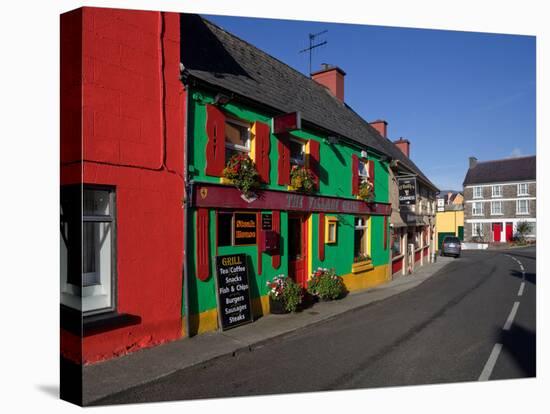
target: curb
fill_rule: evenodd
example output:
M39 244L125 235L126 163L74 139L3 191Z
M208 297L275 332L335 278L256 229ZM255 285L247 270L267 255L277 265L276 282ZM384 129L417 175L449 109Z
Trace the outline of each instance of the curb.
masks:
M269 343L284 339L284 338L309 328L313 328L323 323L326 323L339 317L360 311L370 306L418 287L427 280L438 274L454 261L451 259L448 263L444 263L440 268L430 273L424 274L420 271L416 274L411 275L418 278L390 285L391 282L398 281L402 278L411 278L410 275L400 277L385 284L349 294L348 296L361 295L365 295L370 293L379 292L416 282L413 286L406 287L402 290L391 293L387 296L372 299L362 304L327 315L318 320L313 321L304 325L293 328L283 332L248 343L230 335L226 335L221 331L217 333L223 336L229 340L235 342L235 346L231 350L223 351L218 355L202 360L198 360L186 366L175 368L137 382L113 392L87 399L85 395L85 389L83 395L83 406L101 405L101 401L107 398L156 381L171 375L182 370L189 369L205 364L209 365L223 358L232 357L242 353L250 352ZM425 270L429 270L432 266L421 268L420 269Z

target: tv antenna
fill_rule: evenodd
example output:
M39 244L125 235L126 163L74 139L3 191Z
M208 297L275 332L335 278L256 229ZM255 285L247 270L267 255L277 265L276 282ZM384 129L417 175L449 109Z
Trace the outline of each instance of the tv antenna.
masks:
M311 76L312 70L312 51L313 49L324 45L327 44L327 40L320 43L314 43L315 39L321 35L329 31L327 30L323 30L323 31L316 33L312 34L311 32L309 35L309 47L302 50L299 53L309 52L309 73Z

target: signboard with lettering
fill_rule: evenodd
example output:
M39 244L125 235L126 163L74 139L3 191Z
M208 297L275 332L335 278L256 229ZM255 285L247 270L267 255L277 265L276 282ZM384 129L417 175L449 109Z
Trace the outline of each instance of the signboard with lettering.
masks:
M217 291L218 303L218 312L221 329L225 330L251 322L252 318L246 254L233 254L235 255L216 256Z
M256 213L235 213L234 224L234 245L252 245L256 244L257 240L256 227L256 221L257 217Z
M416 203L416 178L398 178L399 202L400 205L408 205Z
M272 214L262 214L262 230L271 230L272 228Z
M391 203L367 202L361 200L323 196L309 195L279 191L263 190L260 197L250 203L242 199L240 191L230 186L211 184L198 184L194 187L193 198L193 206L212 208L221 207L225 209L246 210L278 210L335 213L371 215L391 215Z

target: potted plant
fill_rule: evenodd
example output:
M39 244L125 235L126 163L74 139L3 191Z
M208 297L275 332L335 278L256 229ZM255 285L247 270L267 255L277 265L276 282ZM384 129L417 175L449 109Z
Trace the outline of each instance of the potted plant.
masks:
M309 168L301 166L294 165L291 170L290 174L291 182L291 187L296 191L302 191L308 193L313 192L315 188L315 179L313 174Z
M311 276L310 280L308 282L308 292L313 295L324 301L332 300L340 298L343 296L346 290L342 277L336 275L334 269L318 268Z
M367 202L369 202L373 200L374 199L374 195L373 186L371 182L367 180L362 180L359 186L358 197L358 198Z
M253 190L259 187L260 183L259 178L259 174L253 161L247 154L234 154L228 162L222 173L223 177L231 181L235 186L238 189L242 192L245 197L249 197L253 196Z
M289 278L281 274L274 277L272 281L268 281L266 285L270 288L269 293L270 313L277 314L287 313L296 311L302 302L303 296L302 287Z

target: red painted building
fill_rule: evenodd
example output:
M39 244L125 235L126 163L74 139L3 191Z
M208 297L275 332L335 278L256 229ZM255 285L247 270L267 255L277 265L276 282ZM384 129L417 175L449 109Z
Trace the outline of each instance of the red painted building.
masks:
M185 92L179 79L180 43L179 15L175 13L89 8L83 8L61 15L61 233L61 353L64 358L82 364L98 361L181 337L183 242L183 177ZM83 269L81 293L71 282L77 268ZM90 242L91 248L82 249L82 239Z

